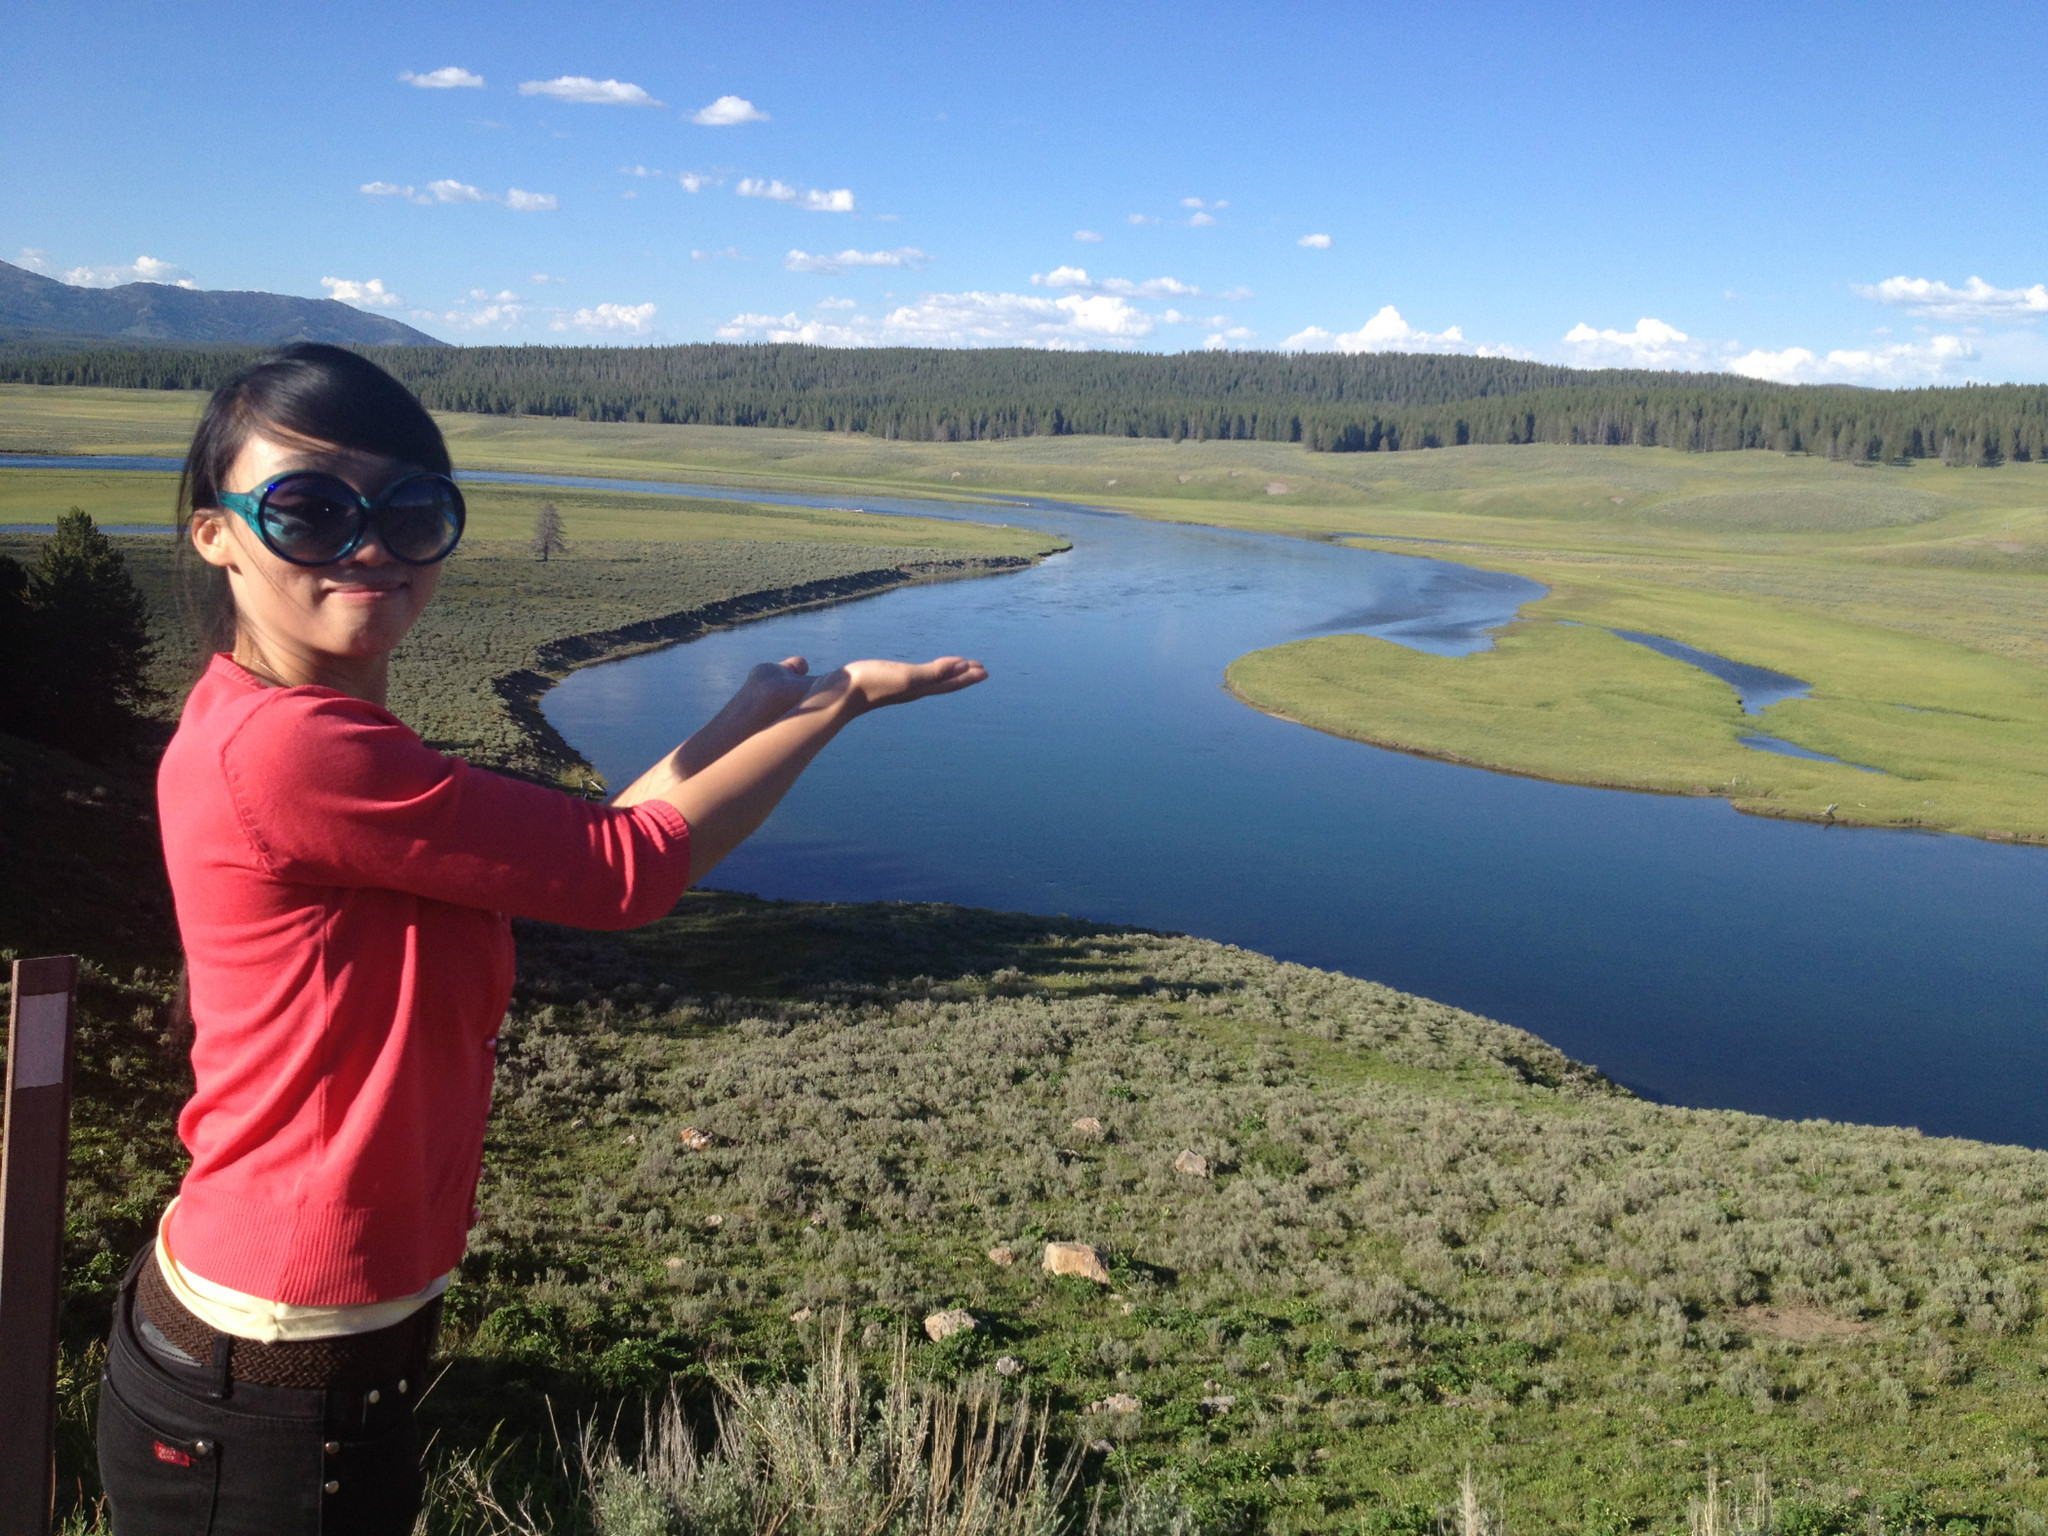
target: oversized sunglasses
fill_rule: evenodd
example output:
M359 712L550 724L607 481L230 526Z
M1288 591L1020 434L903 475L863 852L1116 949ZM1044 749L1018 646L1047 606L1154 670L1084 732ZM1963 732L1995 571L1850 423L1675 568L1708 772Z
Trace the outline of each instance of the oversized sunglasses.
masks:
M445 558L456 548L466 523L466 506L460 489L446 476L429 472L410 473L391 484L376 499L366 498L341 479L321 472L295 471L276 477L252 493L219 493L217 502L243 519L271 552L294 565L317 566L340 562L355 551L373 522L383 549L402 563L427 566Z

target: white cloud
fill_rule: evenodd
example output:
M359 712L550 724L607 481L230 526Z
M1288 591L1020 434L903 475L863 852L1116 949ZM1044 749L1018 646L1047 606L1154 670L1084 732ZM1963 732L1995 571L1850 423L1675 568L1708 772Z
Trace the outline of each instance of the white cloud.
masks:
M1119 295L1071 293L1055 298L997 292L929 293L880 317L853 315L841 320L801 320L795 315L740 314L717 331L718 339L729 341L761 340L831 346L915 345L964 347L987 346L1025 346L1069 350L1130 344L1151 334L1161 319L1136 308Z
M572 327L589 332L612 332L643 335L656 312L656 305L650 302L636 305L603 303L591 308L580 308L565 320L551 322L550 330L562 331Z
M758 110L750 101L735 95L723 95L693 114L690 120L697 125L719 127L771 120L768 114Z
M716 250L700 250L694 249L690 252L692 259L700 262L719 259L745 260L742 254L734 245Z
M919 269L928 264L930 258L922 250L912 247L868 252L850 249L834 254L810 254L798 249L791 249L783 265L787 271L836 275L851 267L875 267Z
M1104 237L1098 232L1085 229L1079 229L1074 232L1073 238L1077 241L1085 243L1101 243Z
M320 281L322 287L328 290L328 297L339 302L366 309L393 309L401 307L404 302L401 296L387 288L380 279L356 280L323 277Z
M529 192L514 187L508 190L505 198L506 204L511 210L524 212L555 211L559 206L558 196L552 194Z
M1197 287L1166 276L1136 282L1120 278L1093 279L1084 268L1063 265L1046 274L1033 274L1029 280L1034 286L1146 298L1171 297L1201 297L1203 292ZM1236 291L1243 296L1250 296L1242 290Z
M1190 227L1207 227L1215 225L1217 221L1214 216L1206 212L1196 212L1186 221Z
M1206 202L1198 197L1186 197L1181 200L1181 207L1198 210L1206 208L1217 210L1227 209L1230 205L1227 200L1218 200L1211 202Z
M1643 316L1632 330L1595 329L1581 321L1561 339L1569 362L1576 366L1663 369L1718 368L1723 361L1726 349L1704 340L1697 340L1663 321Z
M530 281L536 284L562 284L567 282L566 278L550 275L545 273L535 272L530 275Z
M1891 306L1905 308L1931 319L1952 321L1971 320L2026 322L2048 315L2048 284L2037 283L2027 288L1998 289L1974 274L1960 289L1940 281L1896 276L1874 285L1851 285L1858 295Z
M811 211L852 213L855 208L855 197L848 189L824 190L795 188L777 179L764 181L757 178L744 178L738 184L735 191L741 196L793 204Z
M453 179L442 179L428 183L426 191L439 203L478 203L492 201L489 196L476 187Z
M552 80L522 82L518 89L521 95L542 95L561 101L587 104L659 107L663 105L639 86L614 79L598 80L590 77L565 75Z
M664 173L648 168L643 165L636 164L632 166L619 167L619 174L632 176L640 178L657 177Z
M401 72L399 80L419 88L438 89L461 88L483 88L485 84L484 77L453 65L425 73Z
M1256 332L1247 327L1237 326L1210 334L1205 338L1204 350L1210 351L1228 350L1231 344L1248 342L1256 339Z
M43 251L24 249L21 265L42 275L53 277L69 285L92 288L108 288L138 282L154 283L193 289L197 287L187 269L143 254L130 264L100 266L80 265L59 272L50 266Z
M825 310L849 310L857 308L857 302L851 298L839 297L827 297L816 302L814 308Z
M1334 243L1332 237L1324 232L1304 235L1296 243L1303 248L1323 250L1331 249Z
M1455 325L1435 334L1410 326L1393 305L1386 305L1356 331L1334 334L1313 325L1281 342L1281 350L1334 351L1345 353L1386 352L1480 353L1484 355L1501 349L1476 348L1466 341L1460 328Z
M1134 226L1155 225L1161 221L1156 217L1140 213L1133 213L1128 216L1127 222Z
M723 185L723 178L693 171L686 171L679 174L679 182L685 191L695 195L708 185L713 186Z
M436 199L418 193L414 187L380 180L363 184L358 188L362 194L374 197L398 197L415 203L430 204Z
M1775 351L1755 350L1727 362L1728 371L1780 383L1836 382L1877 385L1923 383L1954 377L1954 366L1977 359L1978 353L1968 340L1955 335L1937 335L1920 342L1894 344L1873 349L1833 349L1822 355L1800 346Z
M493 294L487 290L475 289L468 294L476 306L468 309L458 308L438 312L421 308L411 311L414 319L463 330L509 330L522 323L531 311L531 306L521 303L516 293L506 290Z

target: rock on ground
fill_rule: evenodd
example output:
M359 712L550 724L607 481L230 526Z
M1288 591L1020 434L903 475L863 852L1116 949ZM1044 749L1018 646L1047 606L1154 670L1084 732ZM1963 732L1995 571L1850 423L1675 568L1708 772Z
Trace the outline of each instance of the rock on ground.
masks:
M1083 1117L1073 1121L1070 1128L1071 1132L1078 1138L1090 1141L1100 1141L1104 1139L1105 1133L1102 1121L1095 1117Z
M976 1331L979 1325L975 1318L964 1309L955 1308L935 1313L925 1317L923 1325L926 1333L933 1342L941 1342L958 1333Z
M1074 1242L1049 1242L1045 1247L1042 1265L1045 1272L1055 1275L1074 1275L1106 1286L1113 1282L1097 1250L1091 1245Z
M1141 1410L1142 1404L1136 1396L1128 1393L1118 1393L1089 1404L1085 1411L1092 1414L1101 1413L1135 1414Z
M1211 1175L1208 1161L1205 1157L1191 1150L1183 1150L1176 1158L1173 1165L1175 1172L1198 1178L1207 1178Z
M986 1259L999 1267L1009 1268L1015 1261L1016 1254L1008 1244L998 1244L987 1251Z

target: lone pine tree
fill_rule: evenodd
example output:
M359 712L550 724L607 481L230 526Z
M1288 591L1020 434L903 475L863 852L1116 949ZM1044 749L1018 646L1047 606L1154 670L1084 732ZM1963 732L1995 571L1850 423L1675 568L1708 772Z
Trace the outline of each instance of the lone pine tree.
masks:
M545 562L553 552L567 552L568 546L559 512L553 502L543 502L536 517L532 539L532 546L538 558Z

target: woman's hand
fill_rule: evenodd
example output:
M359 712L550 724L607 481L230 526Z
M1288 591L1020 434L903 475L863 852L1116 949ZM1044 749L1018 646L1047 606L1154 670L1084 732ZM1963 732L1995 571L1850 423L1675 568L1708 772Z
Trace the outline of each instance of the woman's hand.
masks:
M844 693L846 704L857 713L965 689L987 679L987 670L979 661L950 655L919 664L873 659L854 661L810 684L810 694L815 697Z
M813 690L814 682L808 675L808 661L802 656L791 656L779 662L764 662L752 668L734 701L749 715L764 724L779 717L800 702Z

